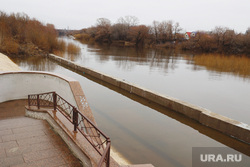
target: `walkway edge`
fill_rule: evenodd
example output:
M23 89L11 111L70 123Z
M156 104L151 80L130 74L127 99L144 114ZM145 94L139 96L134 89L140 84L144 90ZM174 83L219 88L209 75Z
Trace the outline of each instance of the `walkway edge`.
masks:
M82 162L83 166L90 167L92 167L91 161L88 157L88 156L84 154L84 153L71 139L63 129L57 122L57 121L53 119L51 115L45 111L41 111L39 112L30 110L28 107L24 107L26 108L25 114L28 118L29 117L37 119L46 120L57 134L59 135L68 146L75 156Z
M76 63L49 53L48 58L52 59L81 73L86 74L108 83L129 92L156 103L173 110L201 123L202 124L211 128L219 131L229 136L237 139L246 143L250 144L250 125L237 121L215 113L203 108L184 102L180 100L157 93L146 89L134 84L118 79L97 71L80 65Z

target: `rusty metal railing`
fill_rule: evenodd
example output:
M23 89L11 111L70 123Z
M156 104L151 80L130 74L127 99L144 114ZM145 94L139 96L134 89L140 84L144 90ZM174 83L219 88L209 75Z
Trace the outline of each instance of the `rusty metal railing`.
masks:
M80 112L79 112L77 108L72 105L60 96L55 92L49 92L47 93L28 95L28 106L35 106L39 109L42 107L47 108L45 107L53 108L54 111L58 111L68 119L74 126L74 132L78 132L79 131L88 141L99 154L101 158L98 164L98 167L101 167L104 162L106 163L106 167L110 167L110 154L111 142L109 138L100 130L86 117Z

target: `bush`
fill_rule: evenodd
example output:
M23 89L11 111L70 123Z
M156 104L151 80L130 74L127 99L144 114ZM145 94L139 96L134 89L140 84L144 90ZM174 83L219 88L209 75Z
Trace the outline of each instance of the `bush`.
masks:
M6 54L12 54L10 55L14 54L18 54L19 50L19 46L18 43L17 43L13 40L7 40L7 38L4 42L3 48L2 48L4 52L8 53Z
M55 29L54 25L50 24L45 25L35 19L31 19L25 14L13 14L9 15L5 13L0 11L0 51L9 55L20 55L18 54L32 55L43 54L59 52L64 52L66 49L66 43L61 40L57 40L57 32ZM71 43L68 47L68 51L73 54L78 52L81 50L77 46L73 46Z

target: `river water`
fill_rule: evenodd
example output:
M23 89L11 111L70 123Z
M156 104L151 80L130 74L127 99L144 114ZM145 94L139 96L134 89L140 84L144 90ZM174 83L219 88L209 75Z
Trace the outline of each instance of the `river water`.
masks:
M29 70L48 71L63 74L74 78L80 82L94 115L99 128L103 130L111 139L113 149L130 162L134 164L146 163L150 163L158 167L173 166L181 167L188 166L192 166L192 147L223 147L227 146L249 155L250 146L223 135L183 116L160 106L134 96L103 83L98 83L92 78L87 78L46 58L32 57L23 59L12 59L24 70ZM241 57L243 63L246 68L241 69L242 64L238 65L233 64L234 61L242 62L236 58L211 55L206 55L208 56L179 53L172 51L160 49L159 50L147 49L140 50L133 48L114 47L82 44L76 41L69 39L65 39L69 42L73 42L82 48L80 55L70 55L64 54L62 56L85 66L141 86L152 90L208 109L212 111L245 123L250 124L250 76L249 72L250 62L249 58ZM218 61L222 61L222 65L217 66L208 58ZM228 68L219 68L222 66L227 66L230 64Z

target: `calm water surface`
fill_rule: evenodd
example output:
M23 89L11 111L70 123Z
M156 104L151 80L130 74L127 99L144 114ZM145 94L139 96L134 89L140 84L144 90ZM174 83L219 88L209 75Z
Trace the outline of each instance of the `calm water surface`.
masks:
M31 58L27 59L13 59L23 70L36 70L49 71L66 75L76 79L80 82L95 116L98 125L107 135L111 137L113 147L123 156L132 163L151 163L156 166L162 167L169 166L174 166L183 167L192 165L192 147L221 147L228 146L238 150L249 155L250 146L236 141L215 131L200 125L193 121L159 106L106 85L99 84L57 64L50 60L43 58ZM187 55L177 54L163 50L136 50L132 48L118 48L114 47L110 48L101 48L97 46L84 45L76 42L82 49L81 54L77 56L63 55L66 57L81 64L108 74L142 86L169 96L175 97L188 102L208 108L213 111L244 122L249 123L249 110L250 82L249 78L240 74L213 70L208 70L205 66L194 65L193 55Z
M70 40L78 45L82 48L81 54L77 56L72 56L64 55L66 58L88 67L118 78L123 79L129 82L137 84L141 86L168 96L174 97L186 102L200 106L233 119L249 124L250 124L250 58L244 58L236 59L233 57L226 57L226 59L216 59L216 62L211 62L211 59L215 59L215 55L209 55L203 56L203 59L199 59L200 56L189 54L182 54L167 50L156 50L148 49L140 50L132 48L114 47L107 47L95 45L85 45L78 42ZM218 69L214 64L220 64ZM241 64L237 63L235 62L241 62Z

